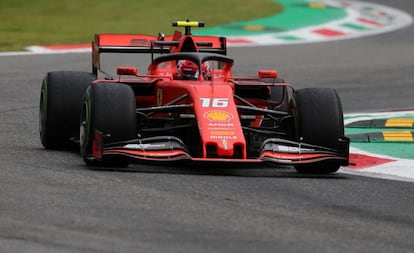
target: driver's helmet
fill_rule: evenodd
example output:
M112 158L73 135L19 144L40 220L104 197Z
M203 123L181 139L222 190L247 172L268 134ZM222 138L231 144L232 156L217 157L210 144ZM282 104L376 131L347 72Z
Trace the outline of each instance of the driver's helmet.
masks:
M193 80L197 80L199 75L198 67L193 61L189 60L180 60L177 64L176 75L176 79ZM210 78L210 70L209 65L206 61L202 65L202 73L205 80L209 80Z
M198 66L193 62L189 60L181 60L177 62L176 77L178 79L190 80L194 80L198 79L198 74L199 76L198 70Z

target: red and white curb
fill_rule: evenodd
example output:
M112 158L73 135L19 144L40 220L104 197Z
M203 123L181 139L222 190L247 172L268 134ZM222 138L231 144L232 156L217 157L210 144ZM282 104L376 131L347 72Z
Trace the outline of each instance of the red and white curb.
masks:
M65 53L78 53L91 52L91 44L81 44L77 45L60 45L40 46L30 46L25 49L29 51L36 54L46 54L50 53L54 54Z
M351 146L350 151L350 161L356 163L356 166L342 167L339 172L351 174L374 177L404 181L414 182L414 159L403 159L390 156L371 153ZM395 112L366 113L352 114L348 114L346 115L345 125L360 120L368 120L386 118L401 117L414 116L414 111L399 111Z
M243 37L229 37L230 42L235 41L230 45L235 46L279 45L282 44L293 44L319 42L348 39L379 34L401 29L412 24L413 20L412 16L400 10L377 4L369 3L358 1L330 0L320 0L319 2L328 7L335 7L344 8L347 14L345 18L333 21L319 25L306 27L301 29L293 30L287 32L269 33L262 35Z
M388 156L370 153L353 147L350 147L350 154L351 152L350 158L351 162L355 162L358 164L354 167L352 166L347 167L343 167L338 171L342 173L350 174L373 177L396 180L401 181L405 181L414 182L414 160L397 158ZM358 165L360 160L362 164Z
M319 0L319 2L328 7L333 7L344 8L347 14L345 18L322 24L285 32L269 33L253 36L227 36L229 47L274 45L289 44L309 43L348 39L379 34L401 29L410 25L413 23L413 18L408 14L400 10L377 4L363 2L359 1L339 0ZM82 45L65 45L43 46L31 46L26 48L29 52L39 54L49 53L90 52L91 48L90 44L84 44Z

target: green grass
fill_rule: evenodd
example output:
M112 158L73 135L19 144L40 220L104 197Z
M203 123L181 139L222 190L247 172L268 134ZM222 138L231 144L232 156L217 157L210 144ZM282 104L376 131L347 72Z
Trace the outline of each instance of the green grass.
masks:
M22 50L28 45L72 44L88 43L92 40L95 33L133 33L156 34L160 31L170 35L174 30L171 26L171 21L188 19L198 21L204 21L208 27L228 23L232 21L243 21L271 15L282 11L282 6L271 0L205 0L201 1L179 0L168 1L164 0L66 0L34 0L30 1L24 0L1 0L0 7L0 51L9 51Z

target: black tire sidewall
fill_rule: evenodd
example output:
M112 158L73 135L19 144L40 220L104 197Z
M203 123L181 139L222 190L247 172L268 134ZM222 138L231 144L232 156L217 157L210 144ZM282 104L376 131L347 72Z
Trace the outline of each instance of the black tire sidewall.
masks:
M85 127L85 136L81 138L81 155L85 162L89 166L106 166L109 160L94 161L87 158L92 155L92 146L95 130L102 132L105 143L110 143L129 140L136 138L136 105L134 92L130 86L118 83L96 83L89 86L85 94L83 106L88 108L88 115L85 115L88 121ZM110 162L112 164L116 160L122 163L119 157ZM82 114L85 114L85 108L82 108ZM81 118L81 124L83 124L83 119ZM116 161L114 165L116 166Z
M307 88L296 91L293 97L294 105L294 113L296 129L296 135L298 142L300 137L302 142L330 148L337 149L339 144L339 138L344 135L344 128L342 106L338 95L334 89L326 88Z
M334 89L326 88L304 88L296 91L292 98L291 104L291 108L295 123L295 137L297 141L309 144L338 150L340 147L339 139L344 136L344 126L342 106L338 94ZM311 164L296 165L295 168L299 173L305 173L326 174L336 172L339 168L339 162L331 161L324 161Z
M83 95L86 89L96 78L92 73L73 71L58 71L47 73L42 82L40 101L39 118L39 127L41 142L45 148L54 149L61 149L67 148L70 144L70 137L75 136L79 131L78 121Z

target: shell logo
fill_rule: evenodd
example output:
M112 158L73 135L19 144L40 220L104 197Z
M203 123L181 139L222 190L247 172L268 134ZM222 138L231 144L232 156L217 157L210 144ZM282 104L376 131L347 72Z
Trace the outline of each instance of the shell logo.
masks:
M229 113L222 111L209 111L204 114L204 117L209 119L211 121L229 121L232 117L233 119L233 115Z

